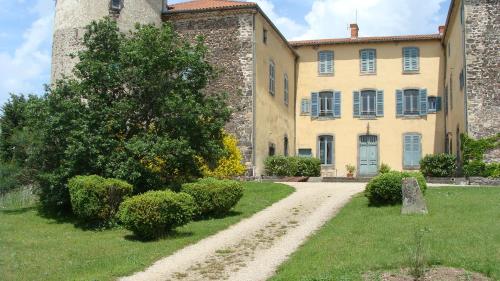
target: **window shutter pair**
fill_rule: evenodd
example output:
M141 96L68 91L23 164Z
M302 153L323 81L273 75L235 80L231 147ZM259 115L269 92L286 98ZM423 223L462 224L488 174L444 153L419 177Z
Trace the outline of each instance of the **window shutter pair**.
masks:
M364 73L375 73L376 67L376 54L375 50L362 50L361 53L361 72Z
M408 48L403 48L403 59L404 71L418 71L419 69L419 49L415 47L406 47Z
M408 134L404 135L404 157L403 161L405 167L418 167L421 157L421 137L420 135L412 134Z
M332 74L333 72L333 67L334 55L333 51L320 51L318 57L319 55L319 73L322 74Z
M332 99L333 107L333 117L338 118L342 117L341 116L341 94L338 90L333 93L333 101ZM311 118L315 118L319 117L320 104L319 97L319 93L312 93L311 96Z
M420 89L419 92L419 103L420 115L423 116L427 115L428 106L427 93L427 89ZM404 94L403 90L396 90L396 116L399 117L404 116Z
M382 90L377 90L376 93L376 116L379 117L383 117L384 115L384 91ZM360 106L361 108L360 95L360 91L354 91L353 94L353 117L357 118L361 116L361 111Z

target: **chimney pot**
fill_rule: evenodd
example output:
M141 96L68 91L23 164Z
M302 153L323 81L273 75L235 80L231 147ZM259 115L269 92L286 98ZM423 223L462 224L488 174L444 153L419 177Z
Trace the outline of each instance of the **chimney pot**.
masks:
M359 27L355 22L354 24L350 24L351 34L351 39L357 39L359 34Z
M439 27L439 34L442 35L444 34L446 27L447 26L442 25L440 26Z

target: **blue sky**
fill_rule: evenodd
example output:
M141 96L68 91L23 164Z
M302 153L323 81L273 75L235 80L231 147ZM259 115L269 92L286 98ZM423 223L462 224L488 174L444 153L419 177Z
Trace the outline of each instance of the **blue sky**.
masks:
M355 21L357 11L360 30L360 36L391 35L437 33L438 25L444 24L450 0L255 0L273 21L288 39L301 39L343 37L349 36L348 24ZM0 0L0 105L8 99L9 93L43 94L44 84L50 83L50 66L53 17L55 0ZM173 0L168 3L184 2L181 0Z

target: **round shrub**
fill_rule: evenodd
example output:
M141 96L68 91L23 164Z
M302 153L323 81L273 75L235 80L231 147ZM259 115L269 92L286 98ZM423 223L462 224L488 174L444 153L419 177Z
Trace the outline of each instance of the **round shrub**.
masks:
M181 226L189 222L192 218L196 209L196 205L192 197L185 193L177 193L170 191L152 191L132 197L126 200L121 204L118 216L126 229L130 230L137 236L142 239L148 240L158 238L170 230L176 227Z
M124 199L132 194L133 190L133 186L124 181L116 179L108 179L93 175L91 176L77 176L69 180L68 186L72 208L75 215L84 221L91 222L101 222L108 223L113 221L121 203Z
M402 182L403 178L412 177L416 178L423 193L425 193L427 187L425 179L421 173L416 172L400 172L393 171L384 173L372 179L366 186L365 195L369 199L370 204L374 205L397 204L402 204Z
M320 160L316 158L300 157L292 157L297 159L297 171L295 175L295 176L312 177L319 177L321 173L321 164Z
M264 163L266 175L273 176L294 176L297 172L298 168L296 159L290 159L293 157L279 156L271 156L267 158Z
M449 177L454 175L456 171L456 156L448 154L442 153L443 154L427 155L420 161L420 170L425 176L436 177Z
M183 184L181 191L191 195L194 199L198 207L197 215L206 216L220 216L225 214L236 205L243 195L243 186L240 182L232 180L219 180L212 178L205 178L193 183Z

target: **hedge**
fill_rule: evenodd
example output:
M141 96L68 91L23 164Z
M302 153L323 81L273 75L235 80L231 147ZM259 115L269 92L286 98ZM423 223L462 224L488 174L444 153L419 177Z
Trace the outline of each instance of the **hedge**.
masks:
M296 176L315 177L320 176L321 170L321 165L320 160L316 158L300 157L273 156L272 156L265 159L265 171L266 175L273 176Z
M425 193L427 186L424 176L418 172L400 172L393 171L384 173L372 179L366 186L365 195L368 199L371 205L402 204L402 182L403 178L413 177L416 178L423 193Z
M436 177L450 177L454 175L456 171L457 166L456 165L456 156L454 155L442 153L443 154L427 155L420 161L420 170L425 176Z

